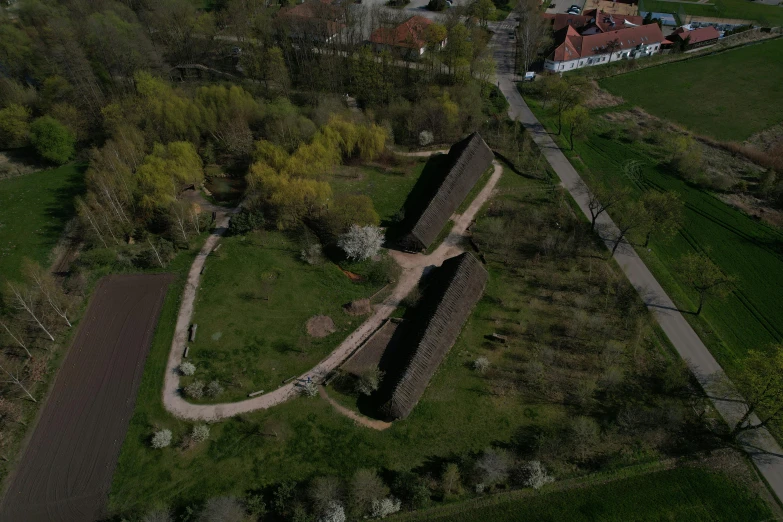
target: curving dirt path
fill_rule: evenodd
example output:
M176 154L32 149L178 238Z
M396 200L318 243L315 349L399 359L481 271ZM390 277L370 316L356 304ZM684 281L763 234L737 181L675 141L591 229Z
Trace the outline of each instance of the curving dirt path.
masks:
M493 173L486 184L463 214L451 216L454 224L450 233L440 246L430 255L412 254L390 250L390 254L403 269L398 281L391 294L380 304L375 307L373 314L343 341L336 349L309 371L293 381L267 393L241 401L230 403L200 405L188 403L179 393L179 375L177 369L183 357L201 271L207 256L226 230L230 216L223 216L219 218L217 227L196 258L189 272L165 374L163 393L163 404L168 411L177 417L194 420L217 420L252 411L271 408L298 395L300 383L309 378L318 383L347 359L391 314L403 299L418 283L426 267L439 266L447 259L464 252L461 242L466 236L467 230L481 208L491 195L502 174L502 166L495 161ZM418 155L430 155L440 151L432 151L425 153L412 153Z
M318 391L321 398L325 400L339 413L353 420L359 425L380 431L384 430L391 427L392 423L366 417L340 404L329 395L323 386L318 386Z

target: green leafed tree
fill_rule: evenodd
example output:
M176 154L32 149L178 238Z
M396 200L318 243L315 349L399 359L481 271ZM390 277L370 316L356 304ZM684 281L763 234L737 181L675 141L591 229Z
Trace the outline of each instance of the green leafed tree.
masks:
M664 237L672 237L682 225L683 219L684 205L678 194L673 191L662 192L654 191L649 191L644 194L641 200L649 216L649 220L647 224L644 247L648 246L652 234L657 234Z
M722 272L720 268L706 255L697 253L690 253L681 258L677 265L677 271L686 283L697 292L699 298L698 307L694 314L699 315L702 311L705 300L709 297L724 298L730 293L734 278Z
M30 111L27 107L17 104L12 104L0 111L0 143L3 143L3 147L14 148L25 146L27 142L30 130L29 120L31 115Z
M44 116L35 120L30 127L30 141L40 156L56 164L64 164L75 154L75 137L71 131L64 125L50 116Z
M563 122L568 129L569 135L570 149L574 151L574 138L583 136L586 132L590 122L589 112L586 108L580 105L578 105L568 109L563 112Z
M783 416L783 345L775 345L770 353L753 350L749 351L747 358L742 361L741 369L736 381L744 400L745 411L732 430L732 435L735 436L743 432L766 427L769 423L779 421Z

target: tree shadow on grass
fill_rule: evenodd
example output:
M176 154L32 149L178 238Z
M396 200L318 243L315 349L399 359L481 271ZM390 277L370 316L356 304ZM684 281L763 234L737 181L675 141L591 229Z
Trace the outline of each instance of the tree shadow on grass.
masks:
M50 220L45 227L43 233L46 237L56 241L59 237L66 224L75 214L75 197L85 193L85 177L86 165L79 165L63 174L66 178L66 183L62 186L54 190L54 199L56 200L45 209L46 215Z

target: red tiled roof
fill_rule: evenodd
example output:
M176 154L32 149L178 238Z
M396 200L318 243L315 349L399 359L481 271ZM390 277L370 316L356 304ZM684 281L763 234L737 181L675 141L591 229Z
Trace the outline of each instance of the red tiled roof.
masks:
M629 26L623 24L627 21L632 24L639 26L643 24L643 18L639 16L609 14L601 11L593 10L589 10L580 15L573 15L561 13L554 15L553 24L553 30L557 31L569 26L579 29L594 23L602 32L606 32Z
M430 19L417 15L415 15L396 27L390 28L379 28L374 31L369 40L374 43L407 48L420 49L426 45L425 32L427 26L433 23Z
M681 27L674 31L671 36L676 37L682 40L690 37L689 44L691 45L707 41L719 39L720 35L719 31L712 26L708 26L706 27L698 28L690 31L686 30Z
M582 36L578 34L574 28L569 27L562 42L555 50L551 58L555 62L566 61L607 53L606 48L611 41L617 40L618 44L615 52L634 48L641 44L645 45L664 42L664 38L658 24L650 24L637 27L632 27L599 34Z

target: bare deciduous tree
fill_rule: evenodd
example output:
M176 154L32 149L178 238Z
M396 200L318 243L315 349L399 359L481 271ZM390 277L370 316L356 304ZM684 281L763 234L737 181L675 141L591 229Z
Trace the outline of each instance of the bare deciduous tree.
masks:
M38 263L27 260L25 260L23 269L26 276L33 282L40 292L43 297L57 315L63 319L69 328L73 326L68 317L66 297L57 283L45 269L44 271Z
M9 380L3 382L12 383L18 386L27 396L31 400L35 403L38 402L22 383L18 377L18 372L15 374L10 371L4 366L0 365L0 369L8 375Z
M11 292L15 305L21 310L25 311L33 320L44 333L48 336L51 341L55 340L53 336L39 318L34 309L34 299L30 293L10 282L6 283Z
M23 340L21 336L13 333L5 321L0 321L0 324L7 333L26 353L28 357L33 358L29 350Z

